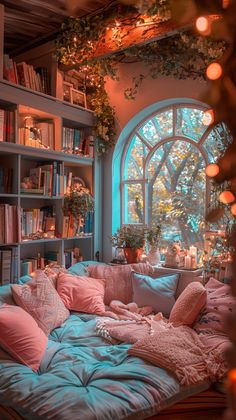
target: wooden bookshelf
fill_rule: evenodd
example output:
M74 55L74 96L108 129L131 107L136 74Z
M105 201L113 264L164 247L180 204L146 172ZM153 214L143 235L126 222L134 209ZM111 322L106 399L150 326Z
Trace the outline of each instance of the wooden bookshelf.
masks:
M19 240L8 243L0 243L0 251L13 247L17 258L17 264L18 278L20 274L20 261L35 258L39 255L42 257L48 253L57 255L57 261L61 264L65 264L65 252L69 253L71 248L79 248L85 260L93 259L96 252L101 251L100 247L101 237L100 233L101 225L100 195L101 187L101 165L96 158L87 155L72 153L66 153L63 147L63 130L82 132L84 138L90 135L94 121L94 115L92 111L56 98L58 87L57 67L52 49L52 44L47 44L16 58L17 62L25 61L36 66L46 65L51 76L52 95L45 94L8 81L3 79L3 30L0 34L0 109L11 110L14 115L14 125L11 129L15 135L11 135L11 141L0 141L0 206L5 209L11 207L10 211L15 212L15 208L24 209L26 213L32 210L51 206L54 210L57 225L54 237L37 238L25 240L21 237ZM54 165L59 167L62 172L60 176L66 178L71 171L74 176L83 180L86 187L89 188L95 199L95 212L92 232L71 237L62 237L61 226L62 209L64 202L64 190L55 195L42 193L34 194L31 190L23 192L21 188L22 179L27 178L30 168L35 168L41 165ZM53 134L53 149L47 145L30 139L30 144L20 144L20 135L22 140L22 132L27 129L31 130L31 126L26 126L25 119L32 118L33 125L42 127L42 122L49 125L50 130ZM0 6L0 22L3 22L3 7ZM1 185L4 177L8 177L8 185ZM22 232L22 211L19 230Z

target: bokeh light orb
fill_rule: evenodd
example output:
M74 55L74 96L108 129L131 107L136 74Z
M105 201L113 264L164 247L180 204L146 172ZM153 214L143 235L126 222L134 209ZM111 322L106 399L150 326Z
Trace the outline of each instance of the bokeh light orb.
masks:
M219 196L219 201L223 203L224 204L228 204L233 202L234 200L235 202L235 197L233 193L230 191L226 191L222 192Z
M210 110L207 110L203 113L202 122L203 125L207 126L213 123L214 121L214 111L212 109L208 109Z
M195 24L198 31L203 34L205 33L205 34L210 32L210 22L208 18L203 16L199 16L201 17L198 17Z
M222 68L220 64L216 62L215 62L213 63L212 63L207 67L206 74L209 80L216 80L220 78L222 74Z
M208 177L215 177L220 171L220 169L218 165L216 164L210 164L206 167L205 172Z
M230 209L232 214L232 215L236 216L236 203L234 203L231 207ZM235 372L236 374L236 369Z

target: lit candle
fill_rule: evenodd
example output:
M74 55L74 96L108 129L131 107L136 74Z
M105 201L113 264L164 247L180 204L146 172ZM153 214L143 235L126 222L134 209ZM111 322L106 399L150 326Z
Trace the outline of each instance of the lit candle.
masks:
M185 256L184 265L184 266L186 269L190 269L191 267L191 257L192 256L189 255Z
M190 246L189 251L190 249L190 255L195 256L197 255L197 248L194 246Z

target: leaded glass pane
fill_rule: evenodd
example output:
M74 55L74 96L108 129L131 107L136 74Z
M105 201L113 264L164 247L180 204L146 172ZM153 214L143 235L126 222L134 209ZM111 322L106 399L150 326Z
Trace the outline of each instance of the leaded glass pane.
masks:
M154 124L152 120L150 120L147 122L138 130L141 136L149 143L153 146L154 145L159 141L159 137Z
M149 183L148 184L148 205L149 223L157 224L161 223L163 238L167 241L179 240L183 242L184 246L188 246L194 243L200 247L202 246L203 240L201 227L204 220L205 200L205 173L204 169L205 165L203 158L197 148L189 142L178 140L174 140L166 143L157 149L150 162L151 169L148 172Z
M176 125L175 134L180 136L184 136L190 138L196 142L200 140L207 127L202 123L204 111L199 109L189 108L178 108L177 111Z
M125 224L129 224L144 223L144 219L143 208L144 204L143 195L143 189L141 184L139 183L132 183L128 184L124 184L124 222Z
M221 123L214 127L206 139L203 144L203 147L207 154L209 162L212 163L216 162L220 156L222 156L228 144L230 144L232 140L232 136L231 135L224 124Z
M148 153L148 149L140 139L139 137L135 135L132 139L126 156L125 167L124 175L124 179L142 179L143 177L143 170L146 157L147 153Z

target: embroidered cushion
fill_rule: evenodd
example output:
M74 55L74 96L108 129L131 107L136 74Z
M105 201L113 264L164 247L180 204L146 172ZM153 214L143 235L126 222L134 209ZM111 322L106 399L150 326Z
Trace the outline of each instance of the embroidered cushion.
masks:
M43 331L44 331L47 336L54 328L58 327L69 317L70 313L63 303L61 299L50 280L43 271L37 270L32 280L23 285L13 285L11 286L13 298L17 305L21 307L33 317Z
M171 310L174 305L175 301L175 294L178 284L179 274L173 274L155 278L145 275L134 272L132 274L133 300L140 308L147 305L152 306L155 313L162 312L165 317L169 317Z
M199 282L192 282L186 287L182 293L178 298L173 307L170 314L169 320L174 326L183 325L192 325L205 305L206 303L207 293L205 287Z
M224 317L226 315L233 311L233 308L236 302L235 298L232 296L230 286L227 284L222 283L217 280L211 277L206 285L207 297L206 304L197 321L193 327L198 333L209 333L214 334L215 332L225 334Z
M132 287L131 274L133 270L145 274L151 275L154 271L153 267L149 264L145 263L139 263L135 264L131 264L113 266L107 265L91 265L88 267L89 275L94 278L105 279L105 294L104 301L106 305L109 305L112 300L118 300L126 304L132 302Z
M38 326L35 320L25 311L21 308L14 305L3 304L0 308L0 346L12 356L17 361L27 366L36 372L44 355L48 340L47 337L44 333Z
M105 312L104 298L105 286L105 280L101 279L95 279L90 277L82 276L78 276L66 273L59 273L57 284L57 290L62 300L67 308L71 310L83 312L87 313L100 314Z

